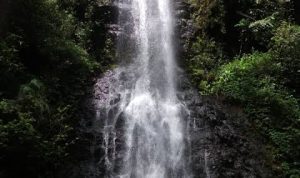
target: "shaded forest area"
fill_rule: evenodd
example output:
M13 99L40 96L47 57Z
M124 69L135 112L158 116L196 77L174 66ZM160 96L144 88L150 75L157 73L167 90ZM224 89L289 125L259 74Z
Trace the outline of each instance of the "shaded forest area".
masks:
M76 151L80 141L75 129L79 123L80 119L77 113L80 109L80 104L87 91L92 85L94 77L108 68L113 64L112 47L112 40L105 25L116 19L116 12L104 2L88 0L84 1L68 0L0 0L0 7L0 76L0 119L0 177L57 177L59 170L69 164L76 161Z
M0 0L0 149L0 177L52 177L59 177L60 171L68 165L75 163L80 155L81 138L76 131L80 118L77 113L80 109L80 105L96 76L115 65L113 37L108 33L107 24L116 23L117 11L107 0ZM241 108L257 133L264 141L269 153L268 158L270 167L280 177L300 178L300 130L299 88L300 76L300 2L284 0L185 0L189 7L188 14L196 30L192 38L185 42L189 50L185 52L182 65L201 94L210 96L230 105L235 105Z

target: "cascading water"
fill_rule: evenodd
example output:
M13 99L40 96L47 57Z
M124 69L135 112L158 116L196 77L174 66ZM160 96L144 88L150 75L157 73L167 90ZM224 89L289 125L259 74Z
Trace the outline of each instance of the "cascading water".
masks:
M102 139L102 146L105 156L104 160L106 172L105 177L138 178L181 178L192 177L187 173L185 155L185 135L184 122L181 115L184 108L176 96L176 66L174 58L173 45L173 23L172 8L170 0L134 0L128 1L124 0L119 2L120 13L119 24L122 29L123 33L119 35L119 43L118 52L120 60L127 61L130 59L130 64L125 64L118 68L111 74L109 85L105 86L103 78L99 80L95 90L97 98L95 100L98 107L97 118L94 124L96 129L101 128Z

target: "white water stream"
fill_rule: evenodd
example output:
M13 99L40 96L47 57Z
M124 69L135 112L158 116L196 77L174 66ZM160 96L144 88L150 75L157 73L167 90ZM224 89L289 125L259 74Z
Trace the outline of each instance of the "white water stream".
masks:
M173 12L171 4L171 0L134 0L128 1L124 0L119 2L119 9L127 9L130 19L126 19L119 23L121 27L129 24L130 31L129 38L134 47L134 54L131 55L131 63L115 70L114 80L109 88L109 93L108 100L104 103L102 101L98 103L99 109L97 117L102 122L104 122L103 137L103 147L105 151L105 161L107 172L107 177L134 178L185 178L190 177L187 173L185 159L184 160L185 146L183 122L181 116L181 112L184 108L178 100L176 96L176 67L173 44L174 22ZM122 129L117 129L117 124L123 120ZM119 44L123 50L127 47L124 44ZM105 115L101 114L104 107ZM119 56L120 59L125 56Z

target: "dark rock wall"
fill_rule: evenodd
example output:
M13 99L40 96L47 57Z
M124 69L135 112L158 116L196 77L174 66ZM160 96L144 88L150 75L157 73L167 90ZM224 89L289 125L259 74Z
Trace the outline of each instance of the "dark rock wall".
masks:
M212 98L200 96L198 92L188 78L186 74L182 71L179 76L179 94L180 98L186 105L189 110L189 116L186 118L188 126L190 150L190 166L193 172L195 178L272 178L277 176L271 174L268 168L267 154L264 149L263 142L256 136L254 131L243 114L242 110L238 107L223 104L216 98ZM179 45L178 63L181 64L185 61L184 59L188 54L190 45L198 35L196 26L193 21L192 16L193 10L189 4L183 1L176 1L177 29L177 37Z
M179 94L182 101L184 101L190 112L187 118L190 146L190 165L195 178L256 178L260 177L265 178L270 177L274 177L267 169L265 157L266 153L264 151L261 141L252 133L250 124L246 122L245 117L239 109L223 105L214 98L203 97L198 94L189 81L184 75L182 75L180 84L181 94Z
M108 86L112 78L111 73L100 74L100 79L96 78L92 79L94 84L90 88L86 97L82 102L82 106L78 113L81 118L81 122L78 123L77 134L79 138L77 146L72 153L76 158L77 162L74 162L73 165L66 165L65 170L61 171L60 177L79 178L95 178L104 177L106 174L106 168L104 164L103 131L103 124L97 117L97 105L94 101L102 99L100 95L95 94L96 89L104 94L108 94ZM107 50L113 55L108 57L115 57L116 40L120 30L118 22L119 9L112 0L105 1L99 1L99 5L95 8L95 12L92 20L102 22L95 26L94 37L94 41L91 43L95 45L95 49L103 50L103 49ZM105 43L108 40L112 40L112 45L107 47ZM100 60L107 56L99 56ZM114 59L108 60L104 60L113 62ZM113 65L105 63L101 65ZM101 70L96 73L102 72Z
M178 79L179 83L178 90L178 98L185 104L188 109L183 115L185 120L187 136L186 141L187 147L186 154L190 170L195 178L271 178L276 177L269 172L265 156L266 154L262 143L251 130L251 125L247 123L245 117L239 107L226 106L220 102L215 98L211 98L200 96L197 90L195 90L184 71L178 70ZM82 119L79 130L81 137L81 146L78 150L79 162L74 164L73 172L68 173L68 177L72 177L76 178L85 177L89 178L104 177L107 172L107 167L105 167L105 151L103 145L103 123L96 119L96 112L97 108L94 103L95 99L102 100L104 96L108 93L109 84L113 78L113 73L107 72L98 80L95 86L100 92L96 96L91 89L91 94L83 104L83 108L81 113ZM174 3L177 18L176 25L176 38L178 62L180 66L188 53L190 44L196 37L197 31L192 19L192 10L189 4L180 0L176 0ZM106 33L110 33L116 35L122 33L122 29L115 23L108 20ZM118 142L122 144L122 123L118 124L119 130ZM116 169L121 166L117 164ZM116 9L111 7L106 9Z

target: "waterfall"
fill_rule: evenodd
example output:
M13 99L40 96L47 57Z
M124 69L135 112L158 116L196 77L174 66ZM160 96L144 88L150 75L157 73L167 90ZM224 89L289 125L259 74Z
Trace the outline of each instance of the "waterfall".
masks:
M110 79L100 79L95 91L97 96L104 95L96 99L96 103L98 108L96 123L102 126L101 133L103 138L102 143L105 156L104 160L106 172L105 177L136 178L183 178L190 177L186 170L185 151L185 138L184 123L181 112L186 109L176 96L176 66L173 48L174 19L170 0L120 0L118 4L120 11L119 24L123 31L118 38L118 57L121 62L121 66L114 70L111 75ZM109 86L103 86L104 80L110 80Z

